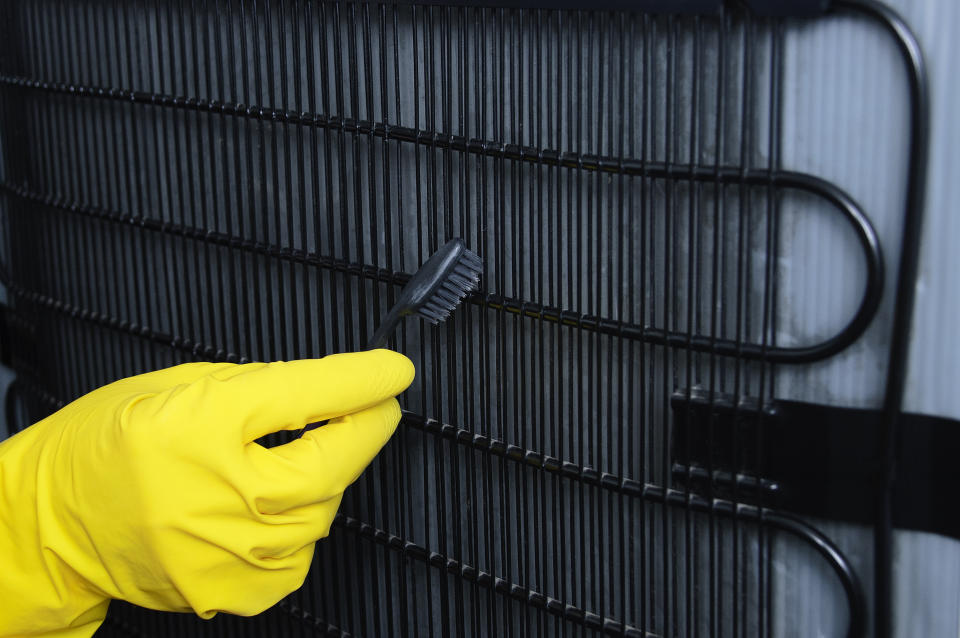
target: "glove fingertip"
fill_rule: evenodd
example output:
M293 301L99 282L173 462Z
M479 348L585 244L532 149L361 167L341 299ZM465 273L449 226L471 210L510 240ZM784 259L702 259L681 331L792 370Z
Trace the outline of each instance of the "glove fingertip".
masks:
M385 386L397 389L391 395L399 394L408 388L415 378L416 370L412 361L403 354L387 349L378 349L369 352L379 358L378 364L382 368Z
M384 429L384 435L383 444L386 444L392 436L396 430L402 417L402 413L398 401L394 398L384 402L384 413L383 417Z
M347 424L354 433L354 441L366 440L368 445L376 445L375 454L391 437L398 426L402 413L396 398L389 398L376 405L354 413L331 419L327 425L310 431L303 436L308 437L313 436L321 440L326 433L323 428L336 424Z

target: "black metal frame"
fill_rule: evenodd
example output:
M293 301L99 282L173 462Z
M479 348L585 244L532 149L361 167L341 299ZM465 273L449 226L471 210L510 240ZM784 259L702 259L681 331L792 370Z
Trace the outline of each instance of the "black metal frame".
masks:
M11 75L0 75L0 86L86 98L133 103L332 130L530 164L679 180L727 183L778 190L799 188L831 202L855 230L867 267L867 281L857 313L839 333L821 343L795 348L727 342L572 312L484 292L469 300L482 307L598 333L679 349L777 363L804 363L828 358L859 339L879 308L884 276L880 245L867 216L841 189L816 177L783 171L748 171L625 161L619 158L560 152L420 131L381 123L112 88L59 83ZM864 415L866 421L882 420L882 436L873 447L880 454L868 475L874 475L876 485L874 623L878 637L888 638L892 631L892 534L894 525L909 526L910 520L897 515L898 472L908 460L901 456L903 413L903 398L923 213L930 120L927 75L920 47L904 21L889 8L872 0L839 0L830 10L866 15L888 30L902 53L910 84L910 139L903 237L897 274L894 321L882 412ZM836 573L848 597L851 613L848 637L864 633L866 607L857 576L847 560L828 538L795 516L761 505L703 496L684 490L642 483L573 464L408 412L404 421L414 427L510 461L663 505L756 522L802 537L820 553ZM8 196L75 216L208 243L294 264L316 265L388 285L401 285L409 277L401 272L357 264L292 249L114 211L32 191L24 185L4 183L0 187ZM336 524L384 546L525 603L609 635L641 635L638 630L514 584L342 514ZM6 272L0 272L0 279L14 295L55 312L179 350L191 356L244 363L248 356L79 307L24 288ZM31 390L52 408L63 403L38 386ZM679 483L696 477L690 462L674 474ZM764 406L771 418L782 418L791 406ZM691 395L677 397L677 410L690 413ZM711 397L703 419L716 419L717 397ZM27 377L19 383L18 392L32 385ZM303 610L290 611L306 620ZM710 475L708 483L717 483L719 478Z

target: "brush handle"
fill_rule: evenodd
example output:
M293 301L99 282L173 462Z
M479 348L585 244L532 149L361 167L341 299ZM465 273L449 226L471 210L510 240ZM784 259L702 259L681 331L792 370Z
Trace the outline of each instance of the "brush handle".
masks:
M400 306L394 305L384 318L377 329L374 334L369 340L364 350L371 350L381 348L387 345L387 341L390 335L394 332L404 315ZM296 435L296 439L300 437L307 431L326 423L325 421L302 428Z
M386 346L390 336L396 329L403 317L402 307L395 304L384 318L375 332L366 345L365 350L372 350Z

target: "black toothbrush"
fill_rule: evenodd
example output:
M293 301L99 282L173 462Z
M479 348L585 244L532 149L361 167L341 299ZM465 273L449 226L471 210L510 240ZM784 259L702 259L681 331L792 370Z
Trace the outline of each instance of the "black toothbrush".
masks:
M367 344L366 351L385 346L390 335L404 318L417 314L433 324L444 321L456 308L465 296L477 287L482 269L482 261L477 255L466 248L463 240L457 238L449 241L429 258L416 272L402 290L399 298L383 319L378 328Z
M403 288L397 301L388 312L367 344L365 350L372 350L385 346L390 335L406 317L418 315L435 325L449 317L466 295L476 289L483 264L480 258L466 247L462 239L456 238L449 241L437 251L420 267ZM323 424L317 423L306 426L298 434L298 438L305 432Z

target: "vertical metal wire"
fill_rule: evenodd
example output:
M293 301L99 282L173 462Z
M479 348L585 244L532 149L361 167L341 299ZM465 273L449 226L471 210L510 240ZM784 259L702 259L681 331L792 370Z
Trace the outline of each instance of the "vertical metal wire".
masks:
M773 188L768 187L766 195L766 262L764 288L765 292L762 334L762 343L776 346L776 333L774 325L777 314L777 302L778 296L776 267L781 239L779 231L780 216L778 195ZM775 170L780 169L780 141L782 133L781 95L783 84L783 23L778 21L770 31L771 48L770 107L771 116L768 153L770 169ZM761 527L758 531L760 550L758 597L758 627L762 635L772 636L772 623L770 609L772 602L772 579L770 553L773 539L765 534L765 530ZM762 368L757 395L760 399L758 420L762 420L763 407L768 396L771 401L776 398L776 365L771 363L768 382ZM757 426L757 461L756 476L761 477L766 475L764 429ZM758 491L761 505L765 495L762 486Z

